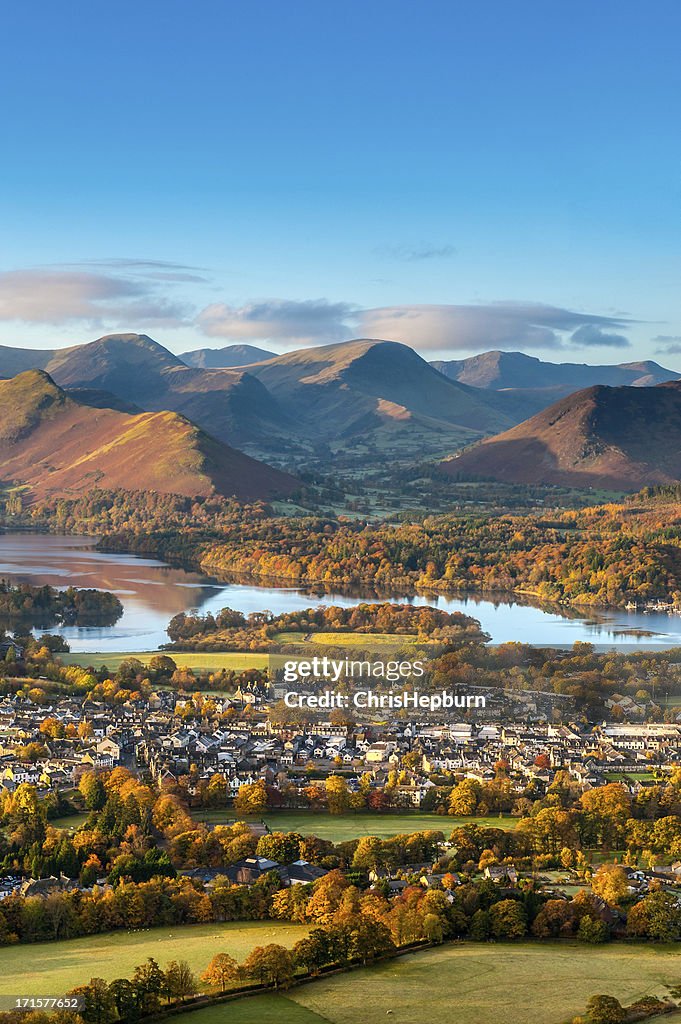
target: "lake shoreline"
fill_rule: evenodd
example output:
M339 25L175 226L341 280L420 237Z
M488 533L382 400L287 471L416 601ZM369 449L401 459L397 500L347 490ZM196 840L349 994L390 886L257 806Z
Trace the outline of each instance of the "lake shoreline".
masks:
M89 587L116 592L125 607L122 619L113 630L65 630L73 653L133 652L157 650L169 641L165 630L171 618L179 612L205 614L229 606L246 614L267 609L276 614L324 604L352 605L385 601L437 607L450 612L458 611L478 619L494 645L510 642L568 649L577 641L592 643L599 647L642 650L681 646L681 617L667 614L645 614L619 609L587 608L533 601L528 594L464 592L444 594L429 588L404 590L338 585L322 582L303 586L294 580L225 572L207 574L176 564L147 552L113 551L95 535L12 529L0 531L0 577L39 585Z

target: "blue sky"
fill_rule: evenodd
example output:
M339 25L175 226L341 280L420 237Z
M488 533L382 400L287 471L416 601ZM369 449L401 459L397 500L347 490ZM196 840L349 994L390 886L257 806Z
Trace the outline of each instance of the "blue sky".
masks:
M0 47L3 111L0 153L0 344L49 346L80 343L114 330L143 330L176 351L243 341L281 350L358 336L385 336L412 344L429 357L466 355L489 348L521 349L548 359L611 362L651 357L681 367L680 255L681 143L679 124L681 6L674 0L594 0L492 2L283 0L150 0L103 5L77 0L6 5Z

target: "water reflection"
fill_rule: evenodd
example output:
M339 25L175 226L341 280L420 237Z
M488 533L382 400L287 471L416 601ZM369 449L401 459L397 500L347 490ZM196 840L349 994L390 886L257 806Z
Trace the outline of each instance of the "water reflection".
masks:
M286 587L263 581L261 586L237 581L222 582L208 576L171 567L153 559L96 551L94 538L23 533L0 533L0 577L40 585L90 587L113 591L124 605L124 614L113 627L71 628L60 629L76 652L153 650L168 640L165 629L170 618L178 612L194 610L215 612L228 605L245 613L267 609L275 613L296 610L320 603L348 606L380 596L368 589L352 592L327 591L321 587ZM577 640L617 646L681 646L681 617L657 613L645 614L633 611L581 614L577 609L530 603L526 598L510 601L465 597L456 598L433 595L421 595L407 599L412 603L432 605L450 611L460 610L477 618L495 642L517 641L538 644L568 646ZM408 600L397 595L382 595L381 599Z

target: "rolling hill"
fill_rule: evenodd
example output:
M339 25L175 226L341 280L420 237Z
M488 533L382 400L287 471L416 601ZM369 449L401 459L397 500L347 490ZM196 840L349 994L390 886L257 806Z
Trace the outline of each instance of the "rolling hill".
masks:
M44 369L54 354L54 350L37 350L18 348L0 345L0 377L8 378L30 369Z
M79 494L96 486L157 491L191 496L217 494L248 500L290 494L299 486L295 479L222 444L181 415L169 411L132 414L109 408L98 408L78 402L57 385L45 371L28 370L9 380L0 381L0 481L29 485L32 497Z
M635 490L649 484L670 483L681 479L681 384L668 383L654 387L618 387L594 386L566 397L522 423L444 462L440 468L453 476L487 478L514 483L546 483L580 487L595 487L619 490Z
M183 353L179 357L186 365L201 368L224 368L237 367L273 358L275 353L253 346L245 344L236 344L217 349L206 348Z

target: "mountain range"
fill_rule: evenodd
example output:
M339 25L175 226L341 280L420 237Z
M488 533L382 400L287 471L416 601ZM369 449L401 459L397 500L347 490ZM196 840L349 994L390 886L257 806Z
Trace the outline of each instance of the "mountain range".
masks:
M447 377L475 387L494 390L521 389L567 388L572 392L597 384L613 386L651 386L679 378L681 374L663 367L653 361L645 361L606 365L547 362L520 352L489 351L466 359L445 361L436 361L431 364Z
M247 500L289 495L300 486L296 478L259 462L213 438L184 417L171 411L130 413L110 408L99 408L79 402L61 388L42 370L28 370L0 383L0 481L29 485L32 498L72 495L97 487L149 490L192 496L218 494Z
M293 426L257 379L238 370L226 369L199 369L187 366L176 356L146 335L114 333L87 344L47 352L26 350L0 349L0 377L8 377L27 368L42 368L62 388L108 393L116 399L148 411L170 410L187 416L221 441L241 447L267 442L270 448L276 448L278 439L284 448Z
M524 422L444 462L440 468L455 477L493 479L512 483L553 484L578 487L592 487L632 491L651 484L671 483L681 479L681 382L670 382L651 387L611 387L599 385L582 390L562 399Z
M394 342L363 340L305 349L232 368L207 368L188 365L146 335L108 335L88 344L55 351L0 349L0 376L9 377L29 367L44 369L60 387L99 397L96 404L103 404L106 392L116 399L148 411L171 410L185 415L220 440L267 459L302 457L321 450L331 453L366 447L378 452L399 451L413 457L430 451L442 455L489 433L511 426L517 419L496 406L494 397L443 376L409 347Z
M189 424L198 445L217 444L211 455L222 466L229 451L232 469L208 486L246 494L248 482L236 486L235 447L259 460L287 467L387 465L438 460L461 454L444 462L445 472L525 482L579 483L626 488L677 478L673 452L652 450L676 445L677 373L651 361L604 366L547 363L519 352L489 352L467 359L429 364L407 345L376 339L360 339L276 355L248 344L197 350L178 357L145 334L111 334L84 345L57 350L28 350L0 346L0 377L13 378L29 369L43 371L80 412L81 421L96 414L98 424L115 425L107 416L132 417L153 413L178 416L171 422ZM261 461L241 467L263 481L254 488L259 496L269 488ZM280 479L276 487L285 492L288 485Z
M610 365L599 365L568 363L550 363L520 352L489 351L466 359L446 361L437 361L432 364L445 376L486 392L489 401L493 402L517 423L576 391L595 385L647 387L678 379L681 375L652 361L633 362Z

